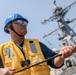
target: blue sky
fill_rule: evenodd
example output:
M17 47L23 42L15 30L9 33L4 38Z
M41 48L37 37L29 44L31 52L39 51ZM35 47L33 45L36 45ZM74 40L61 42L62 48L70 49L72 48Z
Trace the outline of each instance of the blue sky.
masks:
M29 20L29 23L27 28L28 30L27 36L26 34L25 38L36 38L38 39L49 47L52 48L58 48L58 47L60 43L57 39L58 36L57 35L58 31L51 35L45 38L43 38L44 34L47 34L52 31L56 29L58 25L57 25L56 21L52 22L49 22L45 25L41 24L41 21L44 21L44 19L48 19L49 17L53 16L53 0L0 0L0 35L1 39L0 40L0 44L1 44L10 40L10 35L5 33L3 29L4 27L4 23L6 19L10 14L17 13L21 14L23 16ZM67 7L67 6L75 1L76 0L55 0L57 1L57 5L63 7L63 8ZM66 20L67 18L70 19L76 18L76 14L75 16L76 10L76 6L74 6L74 8L73 6L67 14L66 16ZM51 44L51 46L48 42L48 40ZM72 27L74 24L71 24ZM74 29L76 32L75 28Z

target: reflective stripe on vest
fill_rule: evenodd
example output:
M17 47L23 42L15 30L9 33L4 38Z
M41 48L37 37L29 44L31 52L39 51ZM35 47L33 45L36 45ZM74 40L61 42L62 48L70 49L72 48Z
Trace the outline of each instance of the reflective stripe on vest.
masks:
M11 48L5 48L5 51L9 58L10 58L11 60L14 55L10 49Z
M32 53L37 53L36 47L34 43L32 42L34 41L29 41L30 43L30 45Z

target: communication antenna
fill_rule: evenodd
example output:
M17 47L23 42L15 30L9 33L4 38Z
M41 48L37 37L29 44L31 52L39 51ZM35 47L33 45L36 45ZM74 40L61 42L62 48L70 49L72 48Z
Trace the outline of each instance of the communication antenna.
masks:
M55 21L53 20L57 21L58 25L58 28L53 31L49 33L44 35L43 38L45 38L50 35L59 30L63 33L61 34L58 33L59 38L58 39L60 42L61 40L61 45L59 46L63 47L61 46L66 46L71 45L76 47L76 40L74 39L76 36L76 34L73 29L76 25L76 23L73 27L72 29L69 25L69 24L75 21L76 21L76 18L75 18L71 20L67 19L69 20L65 20L65 17L68 12L72 7L76 5L76 1L75 1L71 4L65 8L64 9L61 7L56 5L56 0L54 0L53 4L54 4L53 16L47 19L46 19L42 22L40 23L44 24L51 21ZM68 75L73 75L74 74L75 75L76 74L76 54L73 54L73 55L65 59L67 60L64 61L64 65L61 69L64 71L62 72L59 74L60 73L57 74L55 70L55 75L65 75L63 74ZM74 67L75 69L75 70L73 69Z
M72 28L67 24L69 24L76 20L76 18L75 18L71 20L67 19L69 20L65 20L65 16L72 7L76 5L76 1L75 1L71 4L65 8L63 9L62 7L58 6L57 7L56 0L54 0L53 5L54 3L53 16L47 19L46 19L42 22L40 23L45 24L47 22L48 22L56 20L58 24L58 28L53 31L49 33L44 35L43 38L44 38L50 35L58 30L61 30L62 32L62 36L60 33L59 38L58 40L61 41L63 46L66 45L71 45L69 44L76 45L76 41L72 38L76 36L76 34Z

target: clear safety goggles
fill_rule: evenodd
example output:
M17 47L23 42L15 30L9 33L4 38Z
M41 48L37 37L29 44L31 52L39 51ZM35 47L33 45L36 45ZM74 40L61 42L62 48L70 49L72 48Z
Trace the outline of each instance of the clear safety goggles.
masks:
M12 23L16 24L20 26L23 25L27 26L27 22L23 20L17 20Z

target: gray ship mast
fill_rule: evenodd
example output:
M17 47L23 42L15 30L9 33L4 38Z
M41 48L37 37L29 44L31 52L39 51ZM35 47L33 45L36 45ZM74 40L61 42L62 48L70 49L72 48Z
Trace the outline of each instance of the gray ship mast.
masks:
M56 5L56 1L54 0L54 8L53 13L54 15L48 19L47 20L43 20L45 21L40 23L45 24L47 22L56 20L58 24L58 28L55 30L46 35L43 36L43 38L47 37L47 36L52 34L54 32L60 29L62 32L62 34L58 34L59 38L59 42L60 40L62 42L61 46L71 45L76 46L76 41L73 39L76 35L76 34L72 28L67 24L69 24L76 20L76 18L73 18L75 19L65 21L65 16L70 9L71 8L76 4L76 1L71 4L67 7L63 9L62 7Z
M61 7L56 5L56 0L54 0L54 5L53 16L46 20L45 20L42 22L40 23L45 24L47 22L54 21L55 20L58 24L58 28L51 32L46 35L43 36L43 38L45 38L58 30L59 30L63 33L61 35L60 33L58 34L59 38L58 40L61 41L61 46L60 44L61 48L63 46L71 45L76 47L76 39L75 41L76 34L73 29L74 28L72 28L68 25L76 20L76 18L75 18L71 20L65 20L65 17L68 12L76 3L76 1L71 4L65 8L64 9ZM73 55L67 58L66 59L64 62L64 66L58 70L55 70L55 75L65 75L63 74L68 75L76 75L76 54L73 54ZM59 50L58 49L54 50L53 48L54 51L58 53ZM73 71L72 69L73 67Z

